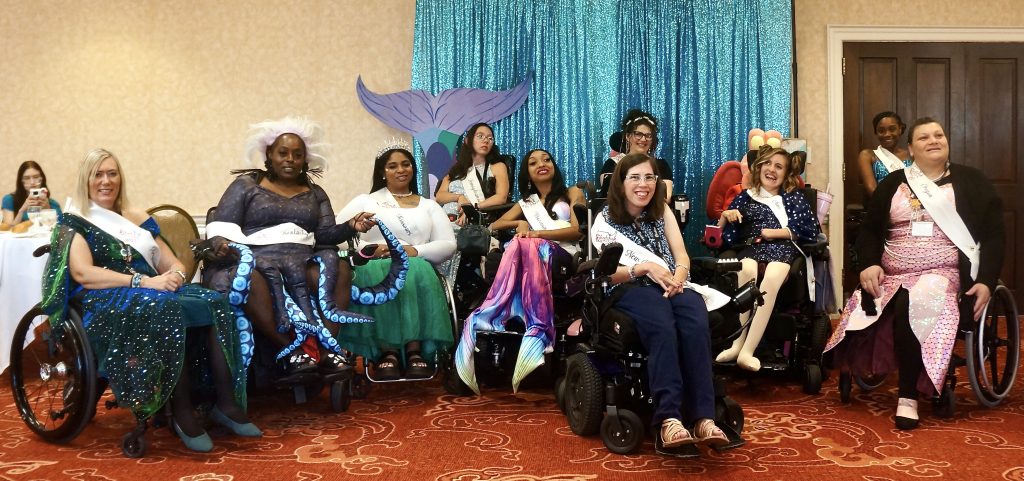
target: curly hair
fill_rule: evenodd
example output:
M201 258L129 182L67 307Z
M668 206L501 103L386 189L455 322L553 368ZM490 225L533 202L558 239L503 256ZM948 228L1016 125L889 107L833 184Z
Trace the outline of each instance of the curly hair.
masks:
M760 171L769 161L774 156L780 154L784 155L786 160L784 163L786 170L781 188L782 192L790 192L799 185L797 178L798 175L795 157L784 149L780 147L773 147L766 145L758 149L756 159L753 163L750 170L750 185L752 189L756 191L761 188Z

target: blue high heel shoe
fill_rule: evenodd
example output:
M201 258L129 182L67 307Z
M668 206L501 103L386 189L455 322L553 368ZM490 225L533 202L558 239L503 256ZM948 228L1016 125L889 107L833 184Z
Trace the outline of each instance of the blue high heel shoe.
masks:
M175 432L181 439L187 448L193 451L200 452L209 452L214 448L212 440L204 430L199 436L193 437L188 436L182 431L177 422L172 419L172 425Z
M211 410L210 414L213 421L229 429L239 436L248 437L262 437L262 431L252 423L239 423L232 420L226 415L215 405Z

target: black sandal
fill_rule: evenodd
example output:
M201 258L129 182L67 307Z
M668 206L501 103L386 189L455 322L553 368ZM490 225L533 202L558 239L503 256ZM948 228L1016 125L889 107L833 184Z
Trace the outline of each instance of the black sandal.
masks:
M425 379L433 376L434 372L418 351L412 351L407 353L406 357L407 361L406 376L413 379Z
M353 370L353 364L344 353L340 354L334 353L329 353L323 356L319 364L319 369L322 374L335 374Z
M299 349L290 353L285 364L285 369L288 376L310 372L315 372L317 369L317 363L307 354Z
M384 381L396 380L400 378L401 374L399 368L399 363L397 353L393 352L386 352L383 355L374 367L374 376L375 380Z

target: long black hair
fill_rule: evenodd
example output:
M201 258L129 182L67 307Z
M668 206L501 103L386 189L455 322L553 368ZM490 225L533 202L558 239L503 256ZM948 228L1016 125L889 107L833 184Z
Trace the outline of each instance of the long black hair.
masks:
M384 173L385 167L391 155L396 152L399 152L406 156L410 162L413 170L409 186L410 192L418 195L418 172L415 161L411 152L403 148L392 148L385 151L375 159L374 164L370 193L386 187L386 181Z
M16 187L13 193L14 206L15 212L22 206L27 199L29 193L25 188L22 178L26 170L31 169L39 170L41 177L41 183L40 187L47 187L47 181L45 173L39 164L32 160L27 160L20 165L17 172Z
M557 217L553 210L554 205L560 200L569 201L567 194L567 189L563 175L557 163L551 154L544 149L533 149L525 154L520 164L518 178L518 189L521 199L525 199L534 194L540 195L536 186L531 180L529 174L529 158L533 152L544 152L551 160L554 171L554 175L552 181L551 190L545 198L544 206L553 220Z
M493 129L486 123L477 123L468 129L463 137L454 163L447 174L449 182L465 178L473 164L473 158L474 152L473 145L476 132L482 127L487 127L493 137ZM493 164L500 161L500 156L498 147L495 142L484 160L488 164Z

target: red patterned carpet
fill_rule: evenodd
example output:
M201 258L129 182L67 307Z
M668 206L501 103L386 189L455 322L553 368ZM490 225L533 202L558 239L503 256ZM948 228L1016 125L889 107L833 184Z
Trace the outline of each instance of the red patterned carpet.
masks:
M922 427L912 433L896 432L891 423L896 390L892 382L869 394L855 389L853 404L840 404L834 378L826 382L821 396L804 396L796 383L757 382L753 387L736 382L729 389L746 410L745 446L722 453L705 451L699 460L669 459L655 454L649 441L636 456L609 454L598 437L579 438L570 431L549 392L537 389L516 395L491 389L480 398L447 396L438 383L375 386L367 399L354 400L348 413L330 414L325 396L296 408L286 392L255 396L250 413L267 435L258 441L234 437L218 427L211 431L217 448L210 454L190 453L166 428L148 432L151 445L145 459L124 459L120 449L120 437L135 424L126 410L102 410L80 436L67 446L48 445L31 434L18 416L11 397L8 376L2 376L0 394L0 480L247 480L251 479L306 480L365 479L481 481L707 479L837 479L888 480L921 479L1024 480L1024 394L1018 386L1009 400L994 410L979 408L967 384L958 385L957 415L949 421L930 417L930 406L924 407Z

